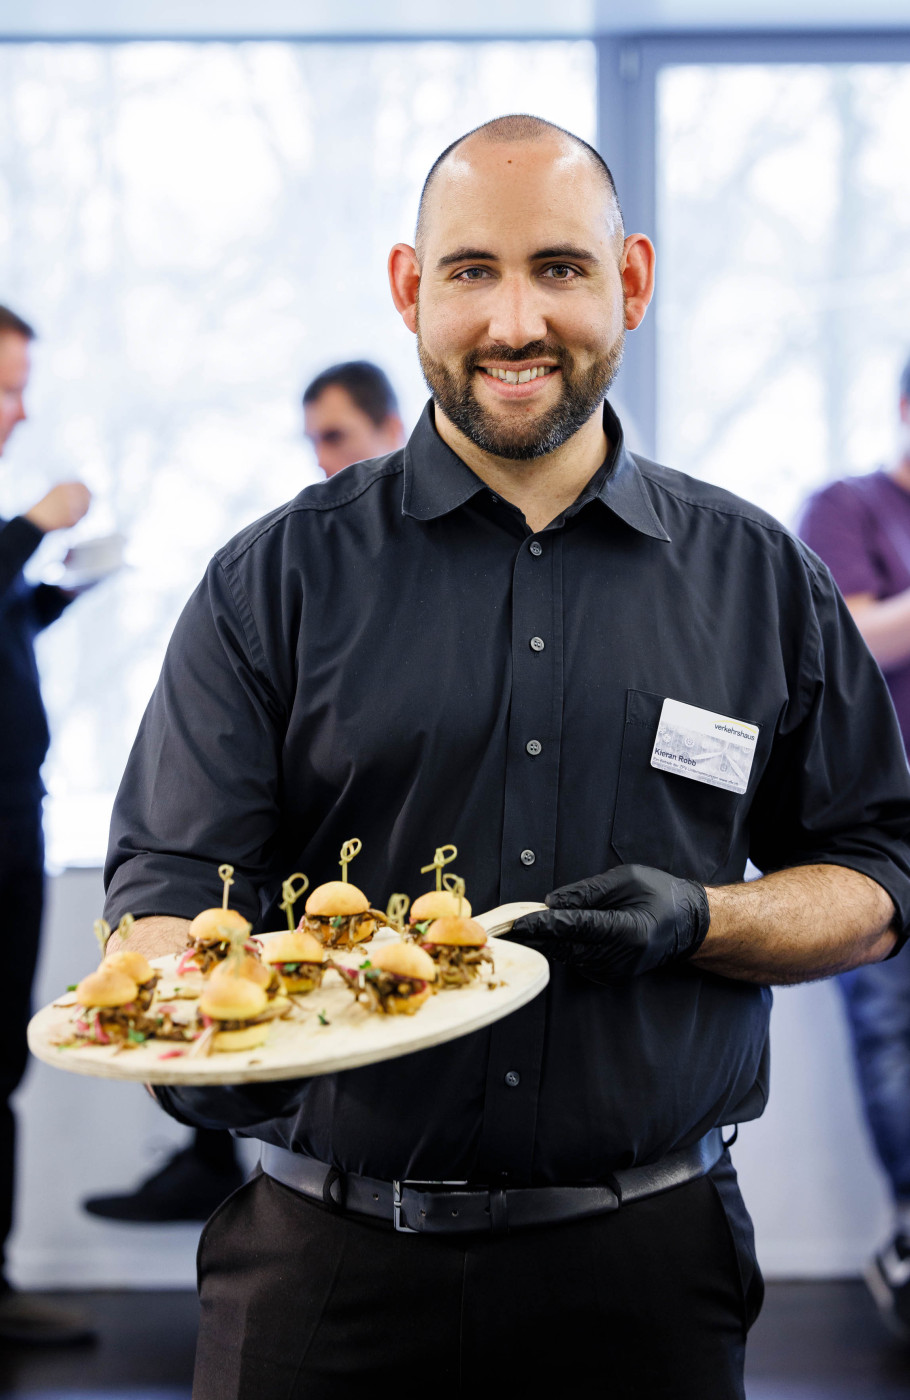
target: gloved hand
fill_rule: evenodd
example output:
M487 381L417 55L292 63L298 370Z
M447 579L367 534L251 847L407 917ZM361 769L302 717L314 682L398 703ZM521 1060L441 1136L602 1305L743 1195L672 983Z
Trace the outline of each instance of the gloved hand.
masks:
M704 886L644 865L629 864L555 890L545 898L549 911L530 914L517 921L508 937L539 950L550 960L563 962L597 981L612 981L632 977L653 970L669 960L695 953L707 934L711 915Z

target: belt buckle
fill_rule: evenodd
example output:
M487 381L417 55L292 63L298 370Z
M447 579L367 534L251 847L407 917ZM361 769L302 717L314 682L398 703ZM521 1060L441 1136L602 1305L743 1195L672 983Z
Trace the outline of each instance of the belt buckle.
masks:
M402 1223L402 1187L465 1186L469 1183L465 1180L448 1180L392 1179L393 1203L393 1227L396 1232L403 1233L422 1233Z

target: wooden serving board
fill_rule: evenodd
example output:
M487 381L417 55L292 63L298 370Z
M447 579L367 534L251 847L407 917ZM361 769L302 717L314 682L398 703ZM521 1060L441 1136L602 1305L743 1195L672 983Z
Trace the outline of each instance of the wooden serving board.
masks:
M71 1032L73 995L60 998L34 1015L28 1029L29 1048L37 1058L62 1070L98 1077L165 1085L211 1085L262 1082L325 1074L358 1067L432 1047L482 1028L520 1008L543 990L549 979L548 963L537 951L498 937L493 948L494 968L490 977L467 987L441 992L431 997L413 1016L372 1013L354 999L338 972L329 970L320 989L294 999L293 1016L273 1021L265 1044L253 1050L192 1057L186 1049L180 1057L161 1058L179 1046L174 1042L152 1040L125 1050L104 1046L60 1047ZM162 974L159 990L166 993L165 1002L192 1019L195 1001L171 999L176 985L185 993L202 982L198 973L176 977L177 956L152 960ZM354 969L369 955L369 949L396 939L392 932L383 930L355 951L332 955ZM504 924L500 911L491 911L498 926Z

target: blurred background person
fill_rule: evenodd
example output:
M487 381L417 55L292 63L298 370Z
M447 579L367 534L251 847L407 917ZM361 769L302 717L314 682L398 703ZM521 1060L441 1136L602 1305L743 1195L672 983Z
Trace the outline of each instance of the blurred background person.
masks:
M303 392L304 432L314 450L318 464L328 478L355 462L383 455L404 446L405 435L396 395L388 376L375 364L364 360L339 363L320 372ZM232 1136L226 1131L196 1129L188 1145L176 1152L131 1192L90 1197L83 1206L91 1215L127 1223L165 1223L206 1220L222 1201L243 1183L244 1173Z
M0 1020L0 1341L57 1344L88 1340L93 1334L87 1320L72 1309L56 1307L14 1289L6 1277L2 1253L12 1225L15 1157L15 1120L10 1101L24 1073L27 1056L26 1035L43 912L44 858L41 767L50 741L34 651L34 637L59 617L74 595L52 585L28 585L21 570L48 532L73 527L88 511L91 495L80 481L57 484L22 515L0 520L0 902L10 935L4 942L4 1013ZM26 419L24 396L30 373L30 344L35 334L31 326L6 307L0 305L0 458L15 427Z
M351 361L332 366L315 377L304 391L303 398L305 436L312 445L320 468L328 478L353 463L381 456L404 446L405 435L396 395L386 373L369 361Z
M804 508L798 532L830 568L863 637L882 668L894 702L906 748L910 742L910 359L906 360L899 382L899 442L893 463L868 474L832 482L810 497ZM910 1342L910 952L906 949L895 959L849 972L840 977L864 1108L874 1145L890 1186L895 1210L893 1239L870 1262L865 1275L875 1300L890 1326Z

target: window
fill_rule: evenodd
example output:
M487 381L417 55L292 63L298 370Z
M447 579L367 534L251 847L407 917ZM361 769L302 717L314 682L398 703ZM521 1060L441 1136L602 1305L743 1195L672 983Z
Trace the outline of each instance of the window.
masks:
M721 63L684 62L659 69L657 80L657 241L660 258L657 307L657 434L660 459L750 498L788 522L809 490L829 478L870 470L894 454L898 372L910 352L910 197L907 179L906 133L910 126L910 62Z
M434 157L456 136L502 111L535 111L593 141L596 121L595 45L569 42L23 44L0 46L0 294L41 332L29 405L32 422L19 429L3 462L3 512L28 506L55 479L80 475L96 493L96 506L77 533L85 538L119 528L129 537L128 570L81 599L41 640L39 657L54 740L47 766L49 855L55 864L94 863L104 852L110 803L177 615L213 552L241 527L295 494L318 475L303 443L299 393L312 374L336 360L367 355L388 370L412 423L425 399L412 340L391 308L384 269L389 247L412 234L420 185ZM39 574L67 542L50 536L34 566Z

